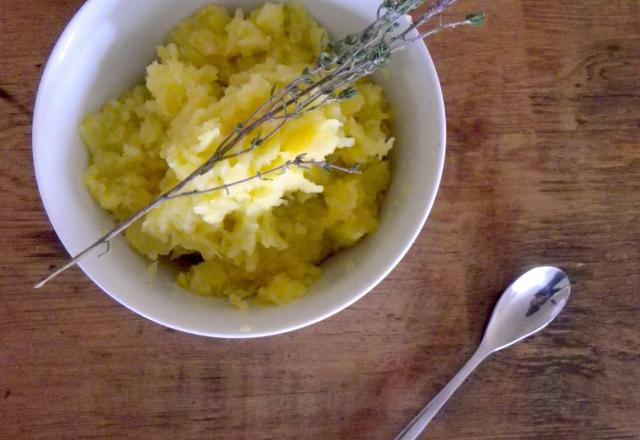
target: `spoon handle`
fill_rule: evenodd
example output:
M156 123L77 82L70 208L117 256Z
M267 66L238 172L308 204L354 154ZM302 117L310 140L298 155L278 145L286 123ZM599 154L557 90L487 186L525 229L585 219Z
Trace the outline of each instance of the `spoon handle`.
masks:
M415 440L422 432L437 413L476 367L490 355L491 351L484 348L482 344L457 374L405 428L396 438L396 440Z

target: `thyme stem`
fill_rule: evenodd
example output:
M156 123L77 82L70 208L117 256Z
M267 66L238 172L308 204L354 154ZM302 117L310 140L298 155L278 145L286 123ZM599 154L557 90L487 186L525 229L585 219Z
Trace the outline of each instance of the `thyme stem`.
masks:
M457 0L437 0L410 25L400 32L394 31L401 26L400 20L422 4L425 0L382 0L376 20L359 32L348 36L344 39L335 43L329 43L318 59L315 68L304 70L301 75L279 90L272 90L270 96L250 116L227 135L208 159L187 177L101 237L33 287L40 288L57 276L75 265L96 248L106 244L108 252L111 240L167 200L223 190L279 172L283 172L292 166L304 167L317 166L329 171L357 173L357 167L349 168L338 166L325 161L314 161L304 160L304 154L277 167L234 182L205 190L193 190L183 191L194 179L211 171L218 162L248 153L268 141L280 131L288 121L331 102L349 99L355 92L352 86L358 80L369 75L389 61L392 54L409 46L418 40L430 37L444 30L464 25L477 25L483 22L484 14L469 15L464 20L440 25L408 38L414 31L453 4ZM270 121L279 121L265 136L258 135L242 150L232 151L254 132Z

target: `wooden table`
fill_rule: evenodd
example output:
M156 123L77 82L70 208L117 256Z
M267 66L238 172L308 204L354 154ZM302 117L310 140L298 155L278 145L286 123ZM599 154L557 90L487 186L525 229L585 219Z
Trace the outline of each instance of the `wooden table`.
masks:
M480 368L429 427L429 439L639 439L640 435L640 4L639 0L472 0L457 7L483 8L490 16L485 28L456 31L429 43L441 76L448 111L449 141L444 182L427 226L405 260L377 289L348 310L311 328L274 338L242 341L211 340L170 331L134 315L103 294L78 269L69 272L42 291L31 290L32 282L66 257L42 209L32 171L30 128L35 91L49 52L66 23L81 5L83 0L3 0L0 15L0 204L0 439L76 438L231 439L391 439L471 355L498 294L519 272L539 263L565 267L575 286L567 310L543 334L498 355Z

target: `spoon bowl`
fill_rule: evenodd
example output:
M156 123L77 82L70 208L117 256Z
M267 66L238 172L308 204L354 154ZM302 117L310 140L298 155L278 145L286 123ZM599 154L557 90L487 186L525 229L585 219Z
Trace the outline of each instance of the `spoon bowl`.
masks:
M537 267L525 273L510 285L501 296L493 312L485 333L482 345L494 352L505 348L541 330L554 320L564 307L570 295L570 284L568 276L561 269L545 266L547 267Z

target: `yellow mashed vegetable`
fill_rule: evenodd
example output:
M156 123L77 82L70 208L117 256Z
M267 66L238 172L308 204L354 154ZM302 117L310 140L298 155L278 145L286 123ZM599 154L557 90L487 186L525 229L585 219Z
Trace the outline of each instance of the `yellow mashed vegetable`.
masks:
M232 188L228 194L222 191L167 201L126 230L126 238L136 250L155 261L160 257L175 259L198 255L195 263L181 266L177 281L180 286L202 295L227 297L235 306L245 307L249 301L265 304L282 304L302 295L321 273L320 263L333 253L352 245L376 229L381 198L389 183L389 167L385 157L394 144L389 132L389 111L381 87L363 80L356 86L358 94L350 100L326 105L288 123L275 137L249 153L218 163L212 171L196 179L187 189L206 189L245 178L307 153L307 159L328 160L347 167L359 163L362 173L355 175L294 167L269 181L255 180ZM300 75L304 68L314 64L327 35L301 5L267 4L249 13L208 6L178 25L170 34L166 45L158 48L158 59L147 68L145 83L106 103L100 112L86 117L79 128L91 159L83 180L94 199L118 220L123 220L178 183L209 158L222 139L269 97L274 86L281 87Z

